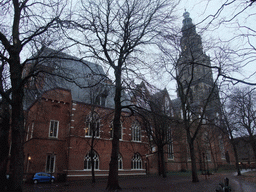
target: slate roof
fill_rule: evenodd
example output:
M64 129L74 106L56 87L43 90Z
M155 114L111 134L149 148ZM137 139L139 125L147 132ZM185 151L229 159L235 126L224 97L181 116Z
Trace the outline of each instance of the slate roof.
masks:
M51 89L58 88L66 89L71 91L73 101L77 102L81 102L90 104L92 99L91 93L95 97L102 92L107 93L107 95L105 103L105 107L114 108L114 97L115 89L114 85L106 82L108 79L103 69L100 65L83 60L77 58L55 50L48 48L44 48L44 50L38 53L32 57L32 63L37 63L32 65L33 70L36 70L44 68L43 77L43 86L38 89L26 89L25 92L24 108L26 109L31 106L32 103L46 91ZM85 88L90 86L92 88ZM92 87L92 85L97 85Z

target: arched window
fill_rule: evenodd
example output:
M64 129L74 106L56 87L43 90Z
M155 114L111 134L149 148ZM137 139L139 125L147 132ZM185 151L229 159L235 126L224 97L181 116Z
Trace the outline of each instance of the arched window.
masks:
M132 125L131 129L132 133L132 141L141 141L141 127L138 121L136 120Z
M87 152L89 153L85 156L84 161L84 169L89 170L91 169L92 165L90 156L90 152ZM99 169L99 158L98 154L94 151L92 151L93 155L94 167L94 169Z
M92 137L94 132L94 136L97 137L101 136L100 135L100 130L99 132L100 126L100 119L99 115L95 112L93 112L93 116L91 112L88 116L87 114L85 125L87 126L84 128L85 132L85 136L88 137Z
M134 155L131 162L131 168L134 169L142 169L142 159L140 155L140 154L137 153L135 154Z
M118 154L118 169L123 169L123 163L121 154Z
M123 130L122 123L120 120L120 128L118 136L119 140L122 140L123 138ZM113 121L112 119L110 126L110 138L113 138L114 134L113 136L114 132L114 128Z

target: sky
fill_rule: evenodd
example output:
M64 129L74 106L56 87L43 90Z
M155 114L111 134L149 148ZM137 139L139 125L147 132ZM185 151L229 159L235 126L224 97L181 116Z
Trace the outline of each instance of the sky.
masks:
M201 35L204 49L207 55L211 57L213 66L215 62L221 61L218 59L222 53L218 53L217 49L212 49L212 45L222 45L225 49L225 53L230 53L230 57L225 60L227 67L226 71L230 76L244 80L252 83L256 83L256 50L253 50L252 45L256 48L256 25L254 24L256 19L256 11L255 13L256 2L251 6L247 6L251 3L247 0L181 0L178 6L177 15L180 15L180 19L178 19L177 23L179 27L182 27L183 14L185 10L189 12L193 22L196 25L197 33ZM171 97L176 97L175 93L173 92L174 84L168 84L167 87ZM248 42L250 42L252 46L249 45ZM243 86L242 84L238 84L239 86Z
M223 46L231 47L229 49L235 50L232 56L234 56L233 61L228 61L230 65L228 71L230 75L251 82L256 82L256 75L254 75L256 68L256 51L248 46L248 37L251 44L256 47L256 38L252 36L248 36L247 34L256 35L256 24L255 26L256 15L255 11L256 3L248 7L249 0L180 0L176 14L178 17L177 22L177 26L182 27L183 14L185 10L189 12L193 22L196 26L197 32L201 35L205 52L210 56L213 61L212 64L216 61L215 56L216 52L212 49L210 49L212 44L222 43ZM162 78L159 88L162 89L166 87L174 99L176 97L175 88L176 84L174 81L170 82L168 78ZM244 66L243 68L239 68L239 72L234 72L234 63ZM255 31L250 31L246 26L254 30ZM230 39L233 41L223 42ZM222 25L218 25L221 21Z

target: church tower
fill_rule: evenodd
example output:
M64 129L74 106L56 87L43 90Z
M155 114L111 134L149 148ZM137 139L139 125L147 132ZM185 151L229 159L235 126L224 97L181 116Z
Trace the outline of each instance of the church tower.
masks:
M184 94L189 88L187 96L188 100L192 113L197 114L202 108L207 101L209 95L213 90L213 93L210 99L210 103L207 104L207 108L206 115L208 119L215 119L215 117L219 115L219 106L220 106L218 90L217 86L214 86L213 76L211 68L210 57L204 53L202 43L201 36L197 34L196 30L196 26L193 24L188 12L183 13L184 20L183 18L182 36L180 40L181 52L177 64L177 74L178 80L180 84L178 89L182 89Z

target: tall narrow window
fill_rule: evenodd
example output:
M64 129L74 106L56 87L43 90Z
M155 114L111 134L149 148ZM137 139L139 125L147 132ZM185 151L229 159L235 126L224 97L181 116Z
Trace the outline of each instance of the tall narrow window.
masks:
M221 159L225 160L225 152L223 138L222 136L219 136L219 146L221 155Z
M34 138L33 137L34 127L34 122L33 120L31 127L31 132L30 139Z
M26 141L28 141L29 132L30 128L30 125L28 125L26 138Z
M34 88L35 84L35 77L31 77L29 80L29 86L32 88Z
M120 129L118 135L119 140L122 140L123 131L122 124L120 121ZM110 127L110 137L113 138L114 131L114 127L113 122L112 120Z
M85 121L86 126L84 130L85 130L85 136L90 137L92 137L94 135L95 137L99 137L100 135L100 118L99 116L95 111L92 116L91 112L86 118L86 123Z
M172 133L170 128L169 127L167 134L167 138L168 146L167 144L168 152L168 159L173 160L174 158L173 146Z
M50 123L49 133L49 137L56 138L58 137L58 133L59 121L53 120L51 120ZM32 130L31 131L32 133Z
M140 154L137 153L135 154L134 155L131 162L131 168L134 169L142 169L142 160Z
M47 156L46 165L46 172L51 173L53 173L55 169L55 155L51 154Z
M103 94L100 95L99 94L96 98L96 102L95 100L96 105L99 105L104 107L106 102L106 98L107 96Z
M173 144L171 141L168 145L168 159L173 160L174 158L173 148Z
M206 155L205 159L206 157L206 161L211 161L211 154L210 150L206 150L205 157Z
M90 152L87 152L89 153L85 156L84 163L84 169L86 170L90 170L92 167L91 159L90 154ZM94 169L99 169L99 158L98 154L94 151L92 151L93 158L94 164Z
M118 169L123 169L123 164L122 157L119 153L118 155Z
M135 121L132 125L131 129L132 133L132 141L141 141L141 127L138 121Z

